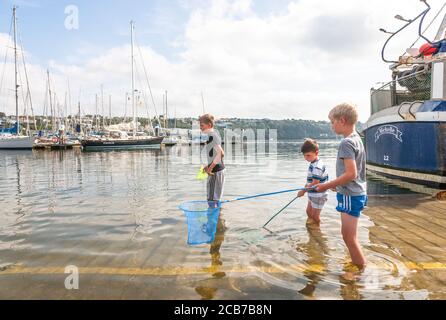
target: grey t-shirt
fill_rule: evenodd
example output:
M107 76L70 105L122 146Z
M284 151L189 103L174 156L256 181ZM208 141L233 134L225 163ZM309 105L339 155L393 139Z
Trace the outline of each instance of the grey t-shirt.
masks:
M354 133L342 140L338 151L336 167L336 173L337 177L341 176L345 171L344 159L355 159L357 170L357 175L356 179L344 185L337 186L337 192L344 195L353 196L367 195L366 184L366 156L364 147L360 136L355 131Z

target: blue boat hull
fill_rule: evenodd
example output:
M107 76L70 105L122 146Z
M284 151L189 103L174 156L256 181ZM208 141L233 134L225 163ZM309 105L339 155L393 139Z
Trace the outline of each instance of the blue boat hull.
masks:
M387 176L397 177L407 181L411 181L428 185L442 188L446 187L446 122L440 121L425 122L419 121L402 121L398 122L380 124L368 128L364 131L368 169Z

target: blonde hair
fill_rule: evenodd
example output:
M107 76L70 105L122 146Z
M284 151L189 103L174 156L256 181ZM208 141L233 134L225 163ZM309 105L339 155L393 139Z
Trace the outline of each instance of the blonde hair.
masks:
M213 115L209 114L205 114L199 117L199 121L200 123L211 124L213 128L214 127L215 119Z
M358 120L358 114L357 110L356 105L348 103L343 103L338 105L331 110L329 114L329 119L332 120L339 120L343 117L347 123L353 125L355 125Z

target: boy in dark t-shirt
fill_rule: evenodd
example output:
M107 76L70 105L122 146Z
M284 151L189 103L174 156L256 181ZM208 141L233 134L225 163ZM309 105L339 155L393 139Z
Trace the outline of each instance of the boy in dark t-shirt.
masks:
M216 205L221 201L223 194L225 175L225 167L223 162L224 152L221 145L221 138L218 131L214 130L214 115L206 114L199 117L200 127L202 132L208 135L208 139L206 143L207 165L204 169L208 175L207 188L207 201Z

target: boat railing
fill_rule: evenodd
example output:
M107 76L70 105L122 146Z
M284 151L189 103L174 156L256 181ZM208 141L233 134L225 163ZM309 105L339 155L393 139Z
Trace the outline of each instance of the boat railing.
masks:
M411 103L409 102L404 102L402 103L401 103L398 109L398 113L400 117L404 119L404 114L401 112L404 106L407 105L410 107L408 108L410 111Z
M405 103L411 103L417 101L423 101L431 99L431 73L430 69L424 68L420 70L415 69L399 72L395 80L393 80L376 89L372 88L371 91L371 113L374 114L382 110Z

